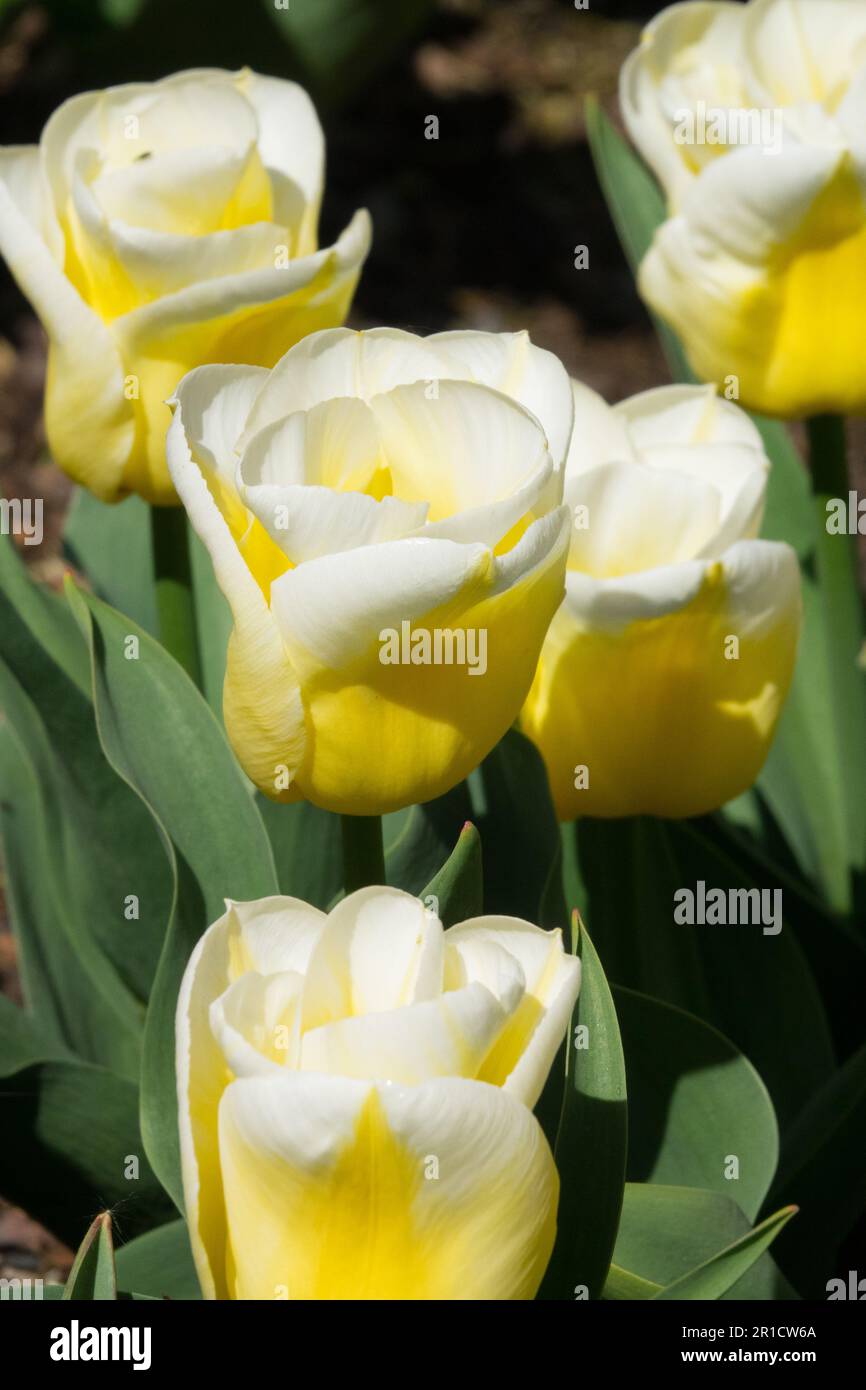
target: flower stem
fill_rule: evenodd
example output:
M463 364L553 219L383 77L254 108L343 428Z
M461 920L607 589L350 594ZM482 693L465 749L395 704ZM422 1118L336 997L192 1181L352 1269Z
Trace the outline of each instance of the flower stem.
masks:
M385 885L385 875L382 824L380 816L357 816L343 814L341 818L345 891L347 895L363 887L371 885Z
M184 669L194 682L201 688L201 669L192 582L187 515L182 507L152 507L150 509L154 575L160 636L163 645Z

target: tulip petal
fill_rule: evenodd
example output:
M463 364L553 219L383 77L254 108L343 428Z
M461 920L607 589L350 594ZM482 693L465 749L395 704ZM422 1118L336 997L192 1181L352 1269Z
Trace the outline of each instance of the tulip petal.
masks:
M49 336L50 346L45 407L48 439L55 456L62 457L67 472L105 501L114 500L125 492L120 480L135 438L135 424L132 403L124 396L124 371L120 355L106 327L79 296L57 258L59 232L44 198L38 149L14 148L0 151L0 250L22 291L28 296Z
M435 914L424 907L420 900L399 890L373 886L351 894L332 910L307 967L303 1009L303 1029L314 1029L332 1021L399 1008L415 1002L435 998L442 985L442 927Z
M645 814L683 818L711 811L752 785L764 761L793 672L800 624L800 580L796 556L789 546L761 541L742 541L713 563L694 562L617 580L599 582L570 571L565 605L553 621L521 724L543 753L559 818ZM588 768L589 786L576 785L575 771Z
M495 988L490 975L490 946L496 946L521 966L525 985L523 995L477 1075L479 1080L500 1086L532 1110L538 1100L564 1034L580 988L580 960L564 952L561 931L545 931L520 919L494 916L468 920L449 929L445 936L446 953L459 956L462 980L482 980Z
M177 398L167 444L168 463L171 477L192 524L210 554L217 581L232 610L234 625L229 644L224 692L224 713L228 735L248 775L271 794L294 799L293 777L304 755L306 740L304 713L295 672L284 648L277 623L254 576L249 569L198 465L194 461L185 432L182 398ZM206 384L207 377L194 382L189 393Z
M377 1086L361 1081L299 1074L237 1081L226 1090L221 1107L220 1142L229 1230L232 1293L235 1298L474 1300L532 1299L539 1285L553 1244L559 1178L538 1123L526 1108L495 1087L454 1078L433 1080L417 1087Z
M456 330L433 335L426 341L454 364L452 374L485 385L513 398L533 414L542 426L555 464L560 467L566 456L574 418L572 392L567 373L559 359L552 353L535 346L526 331L510 334L494 334L465 330Z
M463 988L447 992L436 998L411 1005L337 1020L306 1031L301 1042L301 1070L414 1086L435 1077L456 1076L487 1079L480 1069L506 1024L508 1015L494 995L478 981Z

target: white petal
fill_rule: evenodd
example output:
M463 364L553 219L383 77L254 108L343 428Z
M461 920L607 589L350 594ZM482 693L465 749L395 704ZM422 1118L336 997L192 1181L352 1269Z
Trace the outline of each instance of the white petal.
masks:
M496 1088L450 1077L407 1088L301 1074L235 1082L226 1092L221 1113L221 1148L236 1298L489 1300L532 1299L540 1283L553 1244L558 1185L555 1166L540 1128L528 1109Z
M510 334L493 334L474 331L453 331L434 335L428 341L431 348L445 352L448 359L456 365L452 373L491 387L515 399L532 413L541 423L555 464L561 467L567 452L573 424L573 406L571 388L565 368L555 355L533 345L526 331Z
M450 991L437 998L382 1012L342 1018L303 1033L300 1069L406 1085L417 1085L434 1077L460 1076L474 1079L509 1017L501 1004L483 984L475 982L465 988Z
M763 447L760 433L748 413L721 397L712 385L672 385L655 388L630 397L613 407L613 416L625 427L636 450L643 451L651 447L672 444L711 444L720 443L749 446L760 451Z
M435 996L442 987L442 927L437 917L410 894L383 887L370 887L347 896L332 911L307 968L302 1025L305 1031L336 1020L396 1008Z
M450 541L413 538L359 548L313 560L281 575L271 585L271 608L292 660L302 677L323 667L335 671L351 669L352 663L368 654L384 629L399 629L403 620L411 622L447 604L455 603L455 613L448 616L453 625L457 620L456 606L470 607L477 598L490 570L490 553L484 545L462 545Z
M580 961L564 952L561 931L545 931L519 919L504 917L482 917L461 923L445 933L446 948L458 950L468 979L485 978L489 966L487 952L492 944L509 954L519 964L525 983L525 994L479 1074L479 1078L498 1084L530 1108L536 1105L565 1032L580 989Z

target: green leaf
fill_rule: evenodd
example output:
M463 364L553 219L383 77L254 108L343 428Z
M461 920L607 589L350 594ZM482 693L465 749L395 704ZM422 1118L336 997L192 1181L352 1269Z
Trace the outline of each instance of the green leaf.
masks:
M866 1169L863 1162L863 1137L866 1132L866 1045L847 1061L814 1097L783 1137L782 1162L770 1196L773 1202L795 1202L802 1210L796 1226L780 1245L779 1260L806 1297L826 1297L825 1280L835 1269L836 1250L866 1208Z
M692 1015L630 990L617 987L613 989L625 1057L629 1099L629 1141L628 1174L630 1180L709 1189L734 1198L748 1217L754 1221L772 1181L778 1159L778 1132L773 1108L764 1085L751 1063L720 1033ZM738 1177L726 1177L726 1172L734 1172L732 1160L737 1159Z
M25 985L41 973L42 1006L49 1007L62 991L70 998L62 1013L69 1044L93 1061L107 1061L135 1075L143 1007L152 981L168 910L169 882L163 854L147 813L106 762L99 743L87 679L87 653L72 615L28 577L4 540L0 545L0 701L14 742L2 754L19 797L4 796L4 832L16 846L11 869L15 895L25 910L12 922L21 935ZM102 1014L115 1017L119 1035L109 1043L110 1030L90 1026L90 1017L102 999ZM58 955L55 983L46 980ZM78 963L67 973L70 955ZM83 972L85 989L77 988Z
M223 914L225 898L249 900L277 893L277 881L271 848L261 817L213 712L177 663L149 635L99 600L68 585L69 599L91 647L95 704L102 747L112 767L141 796L161 834L174 880L173 907L148 1011L142 1077L142 1127L148 1155L167 1190L182 1210L174 1067L174 1015L180 980L193 946L207 926ZM126 640L131 631L139 640L138 660L126 660Z
M185 1221L174 1221L159 1227L120 1247L115 1256L119 1280L125 1287L134 1288L152 1297L188 1300L199 1300L201 1296Z
M466 785L461 784L450 792L431 802L386 816L383 821L385 848L386 880L388 884L418 896L447 859L463 827L471 817L471 805Z
M834 1070L834 1053L823 1005L808 963L786 917L778 934L765 936L762 924L688 926L674 922L675 893L703 882L709 888L753 894L743 905L759 902L774 910L777 889L786 910L796 894L790 879L782 883L771 868L762 868L754 857L743 863L739 841L729 835L722 821L668 822L646 818L613 822L584 820L564 829L564 844L569 856L568 884L594 925L594 936L609 976L621 984L688 1009L719 1028L754 1063L768 1087L782 1123L787 1123ZM757 900L756 891L767 891L769 898Z
M48 1058L74 1060L63 1044L44 1032L35 1018L4 995L0 993L0 1077L32 1063Z
M323 910L327 908L342 888L342 850L340 817L306 802L284 805L257 794L256 802L272 846L281 893L299 898Z
M717 1300L724 1296L753 1266L796 1212L796 1207L784 1208L768 1218L753 1230L655 1295L656 1301L689 1300Z
M460 834L456 846L446 862L430 881L419 896L424 900L432 897L437 900L437 913L445 928L481 915L483 908L483 880L481 838L474 826L467 822Z
M203 688L207 700L221 722L223 689L228 641L233 624L230 608L217 583L211 558L204 545L190 527L188 531L193 592Z
M267 9L302 66L308 81L319 98L328 102L343 101L364 87L378 70L421 25L433 8L433 0L292 0L288 6L277 8L272 0L264 0Z
M605 1288L605 1297L652 1297L751 1232L750 1224L732 1197L687 1187L627 1183L614 1257L617 1274L612 1273ZM795 1300L797 1296L767 1253L763 1255L721 1297L754 1301ZM646 1289L642 1292L628 1292L624 1276L645 1281Z
M518 916L537 924L548 896L551 873L559 856L559 830L543 760L534 745L516 730L510 730L467 781L472 799L472 821L477 825L485 850L485 912Z
M84 1222L96 1210L112 1207L125 1233L132 1236L168 1220L173 1211L143 1152L139 1121L139 1093L136 1084L106 1069L81 1062L48 1060L27 1065L4 1076L0 1085L0 1190L8 1202L19 1205L72 1247L78 1243ZM138 1177L133 1176L132 1158L138 1160Z
M112 1301L117 1300L117 1287L110 1213L104 1212L94 1219L78 1250L63 1292L63 1300Z
M84 488L76 488L64 531L64 546L71 561L87 578L96 594L153 635L158 637L158 629L149 505L135 495L116 505L102 503Z
M627 1135L626 1072L615 1006L600 962L586 928L580 924L577 946L582 966L581 988L569 1030L565 1091L555 1153L561 1186L556 1245L539 1295L540 1299L573 1300L576 1286L586 1286L590 1298L599 1298L610 1263L620 1216L625 1176Z

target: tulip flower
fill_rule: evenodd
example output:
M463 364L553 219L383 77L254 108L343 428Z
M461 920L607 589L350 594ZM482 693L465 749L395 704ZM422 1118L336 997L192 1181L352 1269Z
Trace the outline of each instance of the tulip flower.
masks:
M521 725L543 753L559 818L639 815L683 817L706 813L750 787L763 764L794 669L800 622L800 582L796 555L788 545L758 540L769 464L758 431L747 416L708 387L671 386L643 393L611 409L593 392L575 382L575 433L566 468L565 499L574 517L564 602L551 625Z
M557 358L532 346L525 334L447 333L424 339L386 328L365 333L337 330L313 335L291 349L271 373L251 367L208 366L191 372L178 386L168 444L169 468L192 524L206 546L234 618L223 694L227 732L240 762L256 786L278 801L306 799L328 810L370 816L438 796L472 770L513 723L528 691L546 629L562 597L570 518L559 502L573 410L569 380Z
M152 84L131 84L76 96L59 107L47 123L38 146L0 148L0 252L43 323L50 342L45 406L48 441L57 464L104 501L117 501L133 491L155 504L177 503L165 463L165 436L171 418L165 403L183 373L203 362L235 361L270 366L305 333L343 322L370 241L369 216L359 212L332 248L317 250L317 223L323 183L324 140L312 103L299 86L251 72L186 71Z
M862 324L866 315L866 187L862 128L866 79L866 0L752 0L747 4L676 3L652 20L621 73L621 108L630 135L661 182L668 199L668 218L657 232L640 270L639 284L646 301L680 334L695 372L706 381L730 384L747 407L785 417L830 412L866 412L866 381Z
M550 1150L533 1111L563 1036L579 989L580 963L563 951L561 935L509 917L480 917L448 929L417 899L394 889L372 886L343 899L328 915L290 897L232 904L199 941L186 969L177 1010L177 1077L185 1208L198 1275L205 1297L224 1299L531 1299L540 1284L554 1241L559 1180Z

